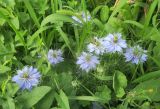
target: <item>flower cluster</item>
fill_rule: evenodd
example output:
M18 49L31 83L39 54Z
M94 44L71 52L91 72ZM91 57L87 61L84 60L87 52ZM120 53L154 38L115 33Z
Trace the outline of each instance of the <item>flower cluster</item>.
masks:
M99 55L103 55L105 53L119 53L124 54L124 56L126 60L126 62L130 62L136 64L142 63L146 61L147 59L147 51L142 49L140 46L136 46L128 48L127 49L127 45L126 40L122 39L122 35L119 33L115 33L113 34L109 34L105 37L101 38L95 37L93 39L87 46L87 51L89 52L82 52L80 56L77 59L76 65L77 64L83 70L87 72L91 71L96 69L98 64L100 64ZM12 81L16 82L22 90L27 89L32 89L32 87L37 86L39 82L41 76L37 69L32 67L25 66L22 70L18 70L16 75L12 78ZM62 52L59 48L59 50L53 50L51 49L48 51L47 58L50 63L50 64L55 65L65 60L64 59L62 56ZM124 53L122 52L125 51Z
M125 55L126 61L127 62L131 61L132 63L137 64L145 62L147 59L147 51L142 49L141 47L137 46L129 48L127 48L127 45L126 40L122 39L122 35L119 33L115 33L113 34L109 34L105 37L101 38L94 37L94 39L92 42L87 45L87 49L89 53L84 52L78 57L77 64L81 66L79 67L87 72L90 72L88 71L92 70L96 69L96 66L101 62L98 59L98 55L103 55L105 53L120 53ZM125 50L127 51L124 53L123 52Z

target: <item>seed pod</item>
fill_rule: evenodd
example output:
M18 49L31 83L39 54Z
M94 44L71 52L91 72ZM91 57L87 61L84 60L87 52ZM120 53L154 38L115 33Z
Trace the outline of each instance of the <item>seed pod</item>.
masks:
M109 16L109 7L107 6L103 6L101 9L100 14L100 18L102 22L106 22Z

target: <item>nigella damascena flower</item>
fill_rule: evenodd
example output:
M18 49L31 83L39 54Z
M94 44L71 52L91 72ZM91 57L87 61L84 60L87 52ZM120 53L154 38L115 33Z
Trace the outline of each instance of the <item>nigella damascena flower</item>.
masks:
M115 34L110 34L108 35L104 38L105 46L108 52L114 53L117 52L122 52L123 50L123 48L127 48L127 46L126 41L122 39L122 35L119 33L113 33Z
M90 16L89 12L81 12L83 13L78 14L80 13L76 14L78 15L82 18L84 22L90 21L91 20L91 16ZM78 18L76 16L72 16L72 20L73 19L77 22L82 23L82 21Z
M132 61L131 62L136 64L145 62L147 59L147 53L146 55L147 51L145 50L144 50L139 46L133 46L135 47L128 48L126 51L126 53L124 53L125 59L126 57L126 62Z
M106 50L104 42L102 38L99 38L99 39L96 37L95 36L93 42L89 43L87 46L87 48L89 52L93 52L98 55L101 54L103 54L105 51Z
M17 76L16 74L12 79L12 81L16 82L22 90L27 89L31 90L32 88L33 87L38 85L39 81L41 76L37 69L32 67L33 66L28 67L30 66L25 66L22 70L18 70L17 72Z
M54 50L50 49L47 56L49 62L54 65L63 61L64 59L62 56L62 52L59 48L59 50Z
M77 62L78 66L79 64L81 69L87 71L85 72L90 72L88 71L92 70L96 69L97 64L99 64L100 63L97 56L95 56L89 53L83 52L82 52L81 56L79 56L77 61L76 64Z

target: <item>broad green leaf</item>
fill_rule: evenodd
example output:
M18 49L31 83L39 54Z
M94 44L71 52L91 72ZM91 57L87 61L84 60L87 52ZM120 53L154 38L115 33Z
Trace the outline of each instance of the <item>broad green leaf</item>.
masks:
M50 108L52 104L54 99L54 95L55 91L53 90L52 90L47 94L46 94L44 98L43 98L37 103L35 107L37 108L35 109L50 109Z
M95 96L101 98L105 100L101 102L106 103L108 103L111 98L111 90L105 85L101 86L98 86L97 88L97 92L96 90Z
M160 84L160 79L152 79L141 83L134 88L131 92L134 92L135 93L134 96L135 94L134 99L137 100L145 100L144 96L145 97L149 97L152 101L156 101L159 102L160 101L160 97L159 93L160 91L160 87L159 82Z
M125 92L124 89L127 85L127 81L126 77L122 72L118 71L116 71L113 77L113 88L116 94L116 96L120 98L124 96Z
M14 97L18 90L19 90L19 86L17 84L9 83L8 83L6 87L7 91L8 92L6 92L8 96L13 97Z
M22 105L23 107L23 109L28 109L32 107L42 99L51 89L50 87L46 86L39 86L41 87L37 87L32 90L32 91L24 93L22 93L22 95L17 97L16 100L17 98L18 103Z
M3 103L3 105L2 103L3 109L16 109L15 106L14 100L12 98L8 97L7 98Z
M61 108L66 109L70 109L68 98L62 90L60 90L60 95L56 94L55 95L57 101Z

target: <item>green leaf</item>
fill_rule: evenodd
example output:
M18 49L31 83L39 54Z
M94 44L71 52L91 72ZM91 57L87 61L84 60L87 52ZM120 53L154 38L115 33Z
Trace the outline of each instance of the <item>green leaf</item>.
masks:
M18 17L15 17L11 19L11 21L14 26L18 31L19 27L19 21Z
M50 108L52 104L54 99L54 95L55 91L53 90L52 90L47 94L46 95L46 96L37 103L35 107L37 108L35 109L50 109Z
M99 75L93 74L96 78L100 80L105 81L113 80L113 77L111 76Z
M108 20L109 14L109 7L107 6L103 6L101 9L100 13L100 17L102 21L102 22L106 22Z
M120 10L127 2L127 0L119 0L116 6L115 6L113 11L109 19L109 20L113 18Z
M91 101L99 101L100 102L105 101L105 100L99 97L93 96L70 96L69 99L74 100L78 100Z
M131 24L136 26L141 29L145 28L143 27L145 26L140 23L132 20L125 20L124 23Z
M73 54L74 54L72 49L71 48L71 44L69 38L67 37L67 33L66 35L62 30L61 27L57 26L57 30L63 39L65 43L71 52Z
M62 90L60 90L60 95L56 94L55 95L56 99L59 104L61 108L66 109L70 109L68 98Z
M41 22L41 27L44 26L49 23L57 23L58 21L71 22L72 24L73 20L71 17L65 15L59 14L52 14L48 16Z
M16 92L19 90L19 86L17 84L9 83L8 83L6 87L7 91L8 92L6 92L8 96L12 97L15 96Z
M16 0L2 0L5 4L8 8L9 7L14 8L15 4L16 4L15 1Z
M26 48L26 45L23 37L20 33L16 28L15 26L10 20L4 13L0 11L0 17L4 18L8 23L10 26L15 32L17 36L20 40L24 47L25 46Z
M1 65L0 66L0 74L3 73L5 73L11 70L11 68L7 66Z
M24 0L24 3L29 12L30 15L33 20L38 28L40 27L40 24L37 17L35 12L32 6L29 1L30 0Z
M126 77L122 72L118 71L116 71L113 77L113 88L116 94L116 96L120 98L124 96L125 92L124 89L127 85L127 81Z
M104 26L102 22L95 18L94 20L93 18L93 22L98 28L99 26L99 29L103 30L104 28Z
M149 80L141 83L134 88L131 92L132 92L136 93L134 94L135 96L134 96L136 100L145 100L147 99L143 97L148 97L153 101L159 102L160 101L160 97L159 93L160 91L160 87L159 82L160 84L160 79L154 79L156 80L151 79L153 80ZM137 94L139 96L136 96Z
M31 92L22 93L22 95L17 97L16 100L17 98L18 103L22 105L23 107L23 109L29 109L30 108L40 101L51 89L50 87L46 86L42 86L34 88Z
M7 96L7 100L3 102L5 103L1 104L3 105L3 109L16 109L15 106L14 100L12 98L8 97Z
M138 83L152 79L157 78L159 78L160 76L160 70L152 72L150 72L142 76L141 76L133 81L133 83Z
M111 98L111 90L105 85L101 86L98 86L97 89L98 89L96 93L95 92L95 96L101 98L105 100L101 102L106 103L108 103Z
M96 16L99 11L103 6L98 6L91 12L92 16Z
M158 1L160 0L154 0L151 5L148 12L147 11L147 15L145 19L145 23L144 24L146 28L148 26L154 12L157 5L158 5Z

